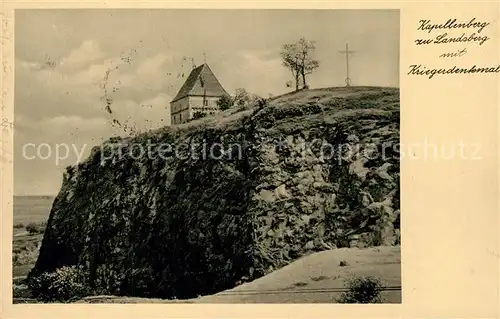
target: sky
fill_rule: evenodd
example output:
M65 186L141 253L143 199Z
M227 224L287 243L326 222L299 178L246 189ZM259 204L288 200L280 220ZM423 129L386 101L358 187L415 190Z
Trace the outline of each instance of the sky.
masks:
M104 95L112 99L111 109L115 118L141 132L170 124L169 103L183 83L193 66L206 62L227 91L232 94L236 88L244 88L249 92L263 96L276 95L287 92L286 82L292 80L290 71L283 67L279 54L282 44L292 43L303 37L317 43L313 57L319 61L319 68L307 78L311 88L343 86L346 72L345 56L339 52L349 42L349 49L355 51L350 57L349 66L352 85L366 85L399 87L399 12L394 10L256 10L118 9L48 9L42 10L15 10L15 50L14 191L16 195L42 195L58 194L65 166L77 164L79 158L85 159L91 148L112 136L126 134L110 124L111 118L105 110ZM69 151L66 159L56 160L56 150L59 143L59 157L66 157L66 145Z

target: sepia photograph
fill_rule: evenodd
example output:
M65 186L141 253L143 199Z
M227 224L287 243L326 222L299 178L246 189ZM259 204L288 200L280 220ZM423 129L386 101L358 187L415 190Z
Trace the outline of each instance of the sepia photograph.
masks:
M400 10L391 9L15 9L14 180L12 257L13 303L233 303L270 303L401 304L400 113Z

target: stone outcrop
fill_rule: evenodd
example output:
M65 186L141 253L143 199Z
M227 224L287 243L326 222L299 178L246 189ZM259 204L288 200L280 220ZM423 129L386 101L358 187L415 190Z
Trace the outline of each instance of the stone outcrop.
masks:
M145 297L188 298L214 293L261 276L311 252L349 246L393 245L399 243L399 90L379 88L338 88L304 91L270 100L265 107L196 125L181 126L177 129L166 128L129 138L113 139L94 149L85 162L67 169L61 189L54 202L38 260L29 277L69 265L77 265L85 269L89 284L96 293Z

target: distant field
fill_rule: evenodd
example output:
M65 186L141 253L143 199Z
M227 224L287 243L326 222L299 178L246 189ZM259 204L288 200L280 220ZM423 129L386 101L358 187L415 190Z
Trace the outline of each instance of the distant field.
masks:
M15 196L13 206L14 213L13 214L13 254L12 258L13 264L13 278L26 276L33 266L38 256L40 246L43 235L43 226L48 220L54 197L44 196ZM30 224L37 224L40 230L30 234L28 231Z
M54 197L44 196L15 196L13 206L14 213L13 214L13 223L14 225L22 223L26 225L31 222L37 223L46 222L49 216Z

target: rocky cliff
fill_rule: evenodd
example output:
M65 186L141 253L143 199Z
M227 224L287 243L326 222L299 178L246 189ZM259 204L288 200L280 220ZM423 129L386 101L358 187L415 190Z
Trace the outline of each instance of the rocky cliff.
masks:
M391 245L399 242L399 89L362 87L308 90L275 98L262 107L227 111L220 115L172 128L166 128L129 138L113 139L94 149L85 162L67 169L61 189L53 205L37 263L30 274L31 278L64 266L77 265L84 269L88 283L96 293L168 298L188 298L220 291L259 277L308 253L337 247Z

